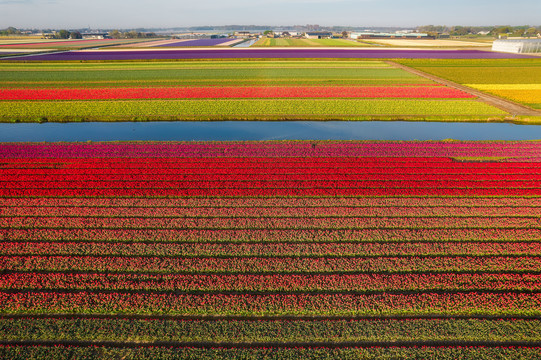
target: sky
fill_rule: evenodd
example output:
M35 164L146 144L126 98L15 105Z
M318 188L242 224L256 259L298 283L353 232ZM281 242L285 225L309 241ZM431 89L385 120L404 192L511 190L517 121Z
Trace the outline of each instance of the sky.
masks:
M274 25L278 26L291 25L318 24L324 26L346 26L373 27L382 26L413 27L421 25L536 25L541 25L541 1L537 0L276 0L132 0L124 1L110 0L0 0L0 30L8 27L45 29L108 28L128 29L133 28L163 28L208 25L229 25L234 24L253 25Z

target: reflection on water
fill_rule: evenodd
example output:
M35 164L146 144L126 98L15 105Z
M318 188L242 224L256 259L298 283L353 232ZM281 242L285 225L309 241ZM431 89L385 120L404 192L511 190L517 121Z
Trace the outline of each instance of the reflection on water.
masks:
M0 124L0 142L33 141L119 141L142 140L166 141L215 140L343 140L440 140L450 138L460 140L534 140L541 139L541 127L533 125L519 125L499 123L459 123L386 121L356 122L330 121L326 122L306 121L282 121L270 122L248 121L223 121L219 122L146 122L88 123Z

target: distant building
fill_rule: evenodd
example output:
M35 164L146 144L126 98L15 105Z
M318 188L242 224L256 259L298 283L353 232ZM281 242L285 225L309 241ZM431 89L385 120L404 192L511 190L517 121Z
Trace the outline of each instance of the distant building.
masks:
M391 33L369 32L353 32L350 34L350 38L357 39L430 39L434 38L425 33L403 33L405 32L397 33Z
M258 34L253 34L248 31L238 31L234 33L234 36L237 38L248 38L257 37Z
M522 39L510 40L512 39L505 40L494 40L492 47L492 51L504 52L509 53L541 53L541 39Z
M103 33L85 33L81 34L83 39L103 39L107 38L107 35L109 34Z
M332 37L334 33L330 32L306 32L304 35L305 38L310 39L327 39Z

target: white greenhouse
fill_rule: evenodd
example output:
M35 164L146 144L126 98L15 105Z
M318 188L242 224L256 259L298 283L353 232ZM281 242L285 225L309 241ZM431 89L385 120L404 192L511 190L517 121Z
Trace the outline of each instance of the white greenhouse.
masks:
M506 52L511 53L541 53L541 39L514 39L510 40L496 40L493 42L492 51Z

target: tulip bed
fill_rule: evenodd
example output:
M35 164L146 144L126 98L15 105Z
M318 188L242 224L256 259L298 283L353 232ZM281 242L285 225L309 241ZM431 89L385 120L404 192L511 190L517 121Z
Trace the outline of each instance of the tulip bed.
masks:
M448 121L453 120L503 120L509 113L481 101L471 94L455 88L445 86L409 72L383 61L345 59L341 60L294 60L280 59L264 61L252 59L242 60L199 60L131 62L127 63L109 62L57 63L53 62L33 63L1 63L0 69L0 122L33 122L185 120L190 121L235 120L390 120L399 119Z
M523 104L535 109L541 109L541 59L523 59L489 60L481 62L477 60L433 60L429 62L425 60L397 60L404 64L418 69L468 86L479 90Z
M292 359L393 358L461 359L536 358L541 351L541 154L541 142L322 142L290 141L286 142L100 143L7 143L0 146L0 358L16 359L125 358Z

